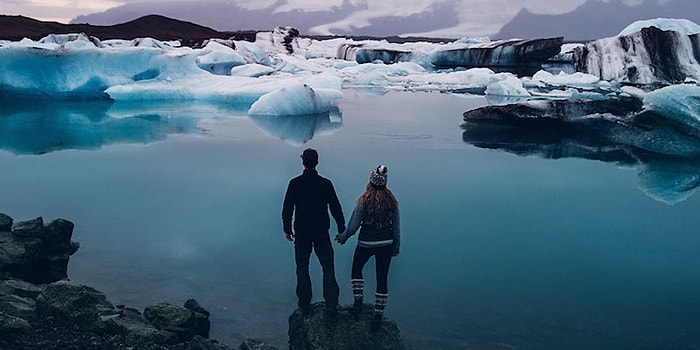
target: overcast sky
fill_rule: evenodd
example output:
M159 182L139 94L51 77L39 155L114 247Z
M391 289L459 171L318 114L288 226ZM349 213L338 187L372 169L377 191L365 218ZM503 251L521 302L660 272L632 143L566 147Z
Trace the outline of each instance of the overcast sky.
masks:
M586 0L461 0L456 7L461 23L457 31L474 35L484 35L496 32L522 8L526 8L532 12L544 14L558 14L568 12L583 4ZM66 23L78 16L104 11L110 8L129 3L149 3L162 2L164 7L178 0L48 0L0 0L0 13L7 15L21 15L37 19L55 21ZM356 25L365 22L370 18L391 15L409 15L420 12L430 4L448 0L348 0L352 3L367 3L368 10L355 13L344 21ZM334 5L340 6L344 0L287 0L287 4L275 9L281 12L296 10L321 10ZM247 8L265 8L274 4L278 0L223 0L243 6ZM640 3L644 0L621 0L627 5ZM201 0L199 1L203 6L209 1ZM607 0L591 0L595 1L609 1ZM336 26L343 24L335 22ZM221 2L222 0L208 0Z

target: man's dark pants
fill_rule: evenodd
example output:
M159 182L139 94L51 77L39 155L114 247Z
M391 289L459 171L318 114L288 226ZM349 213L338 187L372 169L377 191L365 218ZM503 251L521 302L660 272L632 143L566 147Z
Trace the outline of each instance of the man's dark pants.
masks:
M298 306L301 308L309 308L312 297L312 289L311 280L309 272L309 264L312 251L314 251L322 267L323 275L323 294L327 307L334 307L338 305L339 289L335 276L334 265L334 253L328 232L324 233L311 235L297 234L295 238L295 253L297 281L296 291L298 299Z

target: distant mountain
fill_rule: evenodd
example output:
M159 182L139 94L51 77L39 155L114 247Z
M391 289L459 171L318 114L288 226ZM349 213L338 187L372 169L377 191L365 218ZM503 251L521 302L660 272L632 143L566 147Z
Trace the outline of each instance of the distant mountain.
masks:
M661 3L654 0L646 0L639 5L631 6L623 4L621 0L611 0L607 2L596 0L589 0L574 11L559 15L551 15L535 14L523 9L493 37L497 39L516 38L538 38L564 35L566 41L583 41L615 36L630 23L639 20L663 17L668 18L685 18L700 24L700 13L697 0L673 0Z
M368 19L369 25L361 27L339 28L343 25L337 25L355 13L367 10L367 3L346 1L341 6L331 6L322 10L282 12L277 9L286 2L282 0L264 8L254 9L245 8L230 0L211 0L206 2L191 0L184 1L151 3L132 3L109 9L103 12L76 17L70 23L89 23L95 25L108 25L132 20L147 14L156 13L170 17L202 24L223 31L258 30L268 31L278 26L292 26L298 29L301 34L331 34L341 36L358 36L367 35L382 37L412 33L428 32L439 29L453 26L459 23L458 14L454 11L457 0L437 1L432 3L421 13L404 16L385 16ZM327 33L312 32L312 28L322 26L331 30Z
M103 40L112 39L131 39L148 37L164 41L173 40L179 40L184 46L197 46L207 39L216 38L252 41L256 40L257 30L223 31L218 31L211 28L188 22L157 15L148 15L127 22L114 25L64 24L53 22L46 22L22 16L14 16L0 15L0 40L7 40L16 41L26 38L38 40L50 34L85 33ZM346 37L361 40L385 40L396 43L419 41L438 42L450 41L451 39L414 36L409 37L387 36L355 35ZM316 36L308 36L309 37L322 40L335 38L337 36Z
M63 24L55 22L45 22L21 16L8 16L0 15L0 39L17 41L26 38L37 40L49 34L84 33L102 40L111 39L132 39L142 37L149 37L161 40L181 40L183 44L188 45L212 38L225 38L236 37L240 39L253 39L256 33L242 33L222 32L189 22L177 20L158 15L149 15L121 24L106 26L97 26L85 24Z

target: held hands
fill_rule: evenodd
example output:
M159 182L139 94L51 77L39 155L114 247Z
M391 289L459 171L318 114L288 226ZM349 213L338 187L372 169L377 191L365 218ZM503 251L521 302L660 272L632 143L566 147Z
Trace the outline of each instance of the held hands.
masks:
M342 238L342 234L345 232L346 228L346 226L344 225L339 225L338 228L338 232L333 239L342 245L347 241L347 239L343 240Z
M294 234L292 233L285 233L286 239L291 242L294 242Z

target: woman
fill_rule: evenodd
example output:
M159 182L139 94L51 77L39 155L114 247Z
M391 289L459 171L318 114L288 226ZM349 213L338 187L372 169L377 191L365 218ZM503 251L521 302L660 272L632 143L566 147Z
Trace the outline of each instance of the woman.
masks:
M342 245L361 227L357 245L353 259L351 276L354 301L353 312L357 314L362 313L364 282L362 271L365 265L371 257L375 256L377 283L376 287L373 328L378 327L382 319L388 296L388 289L387 282L390 263L393 256L398 256L400 244L400 227L398 203L392 192L386 187L388 170L386 166L380 165L371 172L369 183L364 193L360 196L354 209L345 232L339 234L334 238Z

